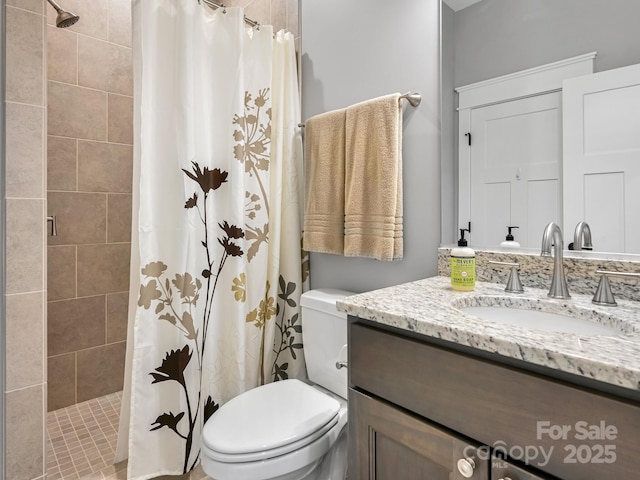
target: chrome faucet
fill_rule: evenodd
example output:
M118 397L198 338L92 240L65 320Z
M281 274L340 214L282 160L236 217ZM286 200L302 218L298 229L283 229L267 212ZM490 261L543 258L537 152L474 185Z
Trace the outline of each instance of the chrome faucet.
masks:
M593 250L591 231L588 223L584 221L580 221L576 226L574 234L574 238L573 247L574 250Z
M551 249L553 245L554 267L550 289L548 295L549 297L561 299L567 299L571 298L569 293L563 266L563 236L560 228L556 223L552 222L546 226L543 234L541 252L541 256L552 256Z

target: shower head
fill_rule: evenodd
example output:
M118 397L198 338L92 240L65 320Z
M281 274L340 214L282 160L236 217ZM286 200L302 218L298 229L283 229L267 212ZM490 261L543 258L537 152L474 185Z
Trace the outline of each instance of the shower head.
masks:
M78 21L80 17L70 12L64 10L53 0L47 0L57 12L56 25L59 28L65 28L69 27L74 24Z

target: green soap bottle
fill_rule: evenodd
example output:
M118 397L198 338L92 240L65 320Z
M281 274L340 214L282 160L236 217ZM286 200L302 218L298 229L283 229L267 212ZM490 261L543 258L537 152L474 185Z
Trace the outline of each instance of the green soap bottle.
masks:
M475 287L476 277L476 266L475 251L471 248L467 246L467 241L464 237L465 231L470 231L467 229L460 229L461 238L458 242L458 247L451 249L451 284L453 290L464 291L473 291Z

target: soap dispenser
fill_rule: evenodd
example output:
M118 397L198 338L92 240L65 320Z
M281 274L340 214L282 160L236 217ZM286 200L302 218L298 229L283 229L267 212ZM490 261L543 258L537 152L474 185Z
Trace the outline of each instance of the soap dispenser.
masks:
M470 229L460 229L460 234L461 238L458 241L458 246L451 250L451 284L453 290L464 291L471 291L475 289L476 275L476 266L475 251L467 246L467 240L464 238L465 232L470 232Z
M514 237L512 233L512 229L516 228L514 229L520 228L517 226L507 226L508 232L505 241L501 242L500 247L509 248L519 248L520 244L516 241L515 242Z

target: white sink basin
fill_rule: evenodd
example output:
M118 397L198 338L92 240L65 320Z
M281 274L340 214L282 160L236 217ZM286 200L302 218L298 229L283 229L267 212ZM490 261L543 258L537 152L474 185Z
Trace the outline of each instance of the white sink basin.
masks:
M564 333L576 334L584 336L593 336L602 335L609 336L623 334L619 329L584 318L577 318L567 315L536 310L499 306L471 306L460 308L464 313L472 315L488 321L525 328Z

